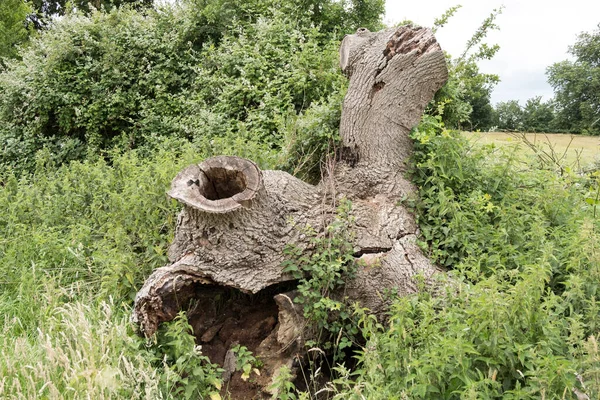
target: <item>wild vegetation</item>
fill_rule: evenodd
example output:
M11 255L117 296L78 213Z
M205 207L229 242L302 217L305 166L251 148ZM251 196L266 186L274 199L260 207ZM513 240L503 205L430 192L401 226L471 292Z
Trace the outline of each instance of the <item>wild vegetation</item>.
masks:
M480 73L478 62L492 59L499 50L499 45L490 45L484 41L489 33L500 28L495 22L498 16L502 13L503 7L492 11L488 17L483 20L480 26L467 42L461 54L455 58L448 56L448 62L450 70L448 82L436 94L434 102L439 106L443 106L443 114L439 108L432 107L429 112L434 115L440 115L445 125L454 129L477 130L485 130L493 125L493 110L490 100L493 89L499 81L499 77L494 74ZM457 6L449 9L442 17L437 20L434 29L442 28L461 7Z
M362 326L369 340L358 358L362 361L355 383L344 378L339 381L348 387L340 398L351 398L359 393L368 398L575 398L578 392L592 398L598 397L598 312L597 297L599 265L598 261L597 174L582 176L572 173L557 173L556 165L539 156L525 161L513 152L505 152L493 146L479 148L427 118L413 134L417 144L415 159L415 181L420 187L420 197L414 202L423 236L423 245L437 263L450 267L454 284L444 296L434 296L424 291L418 295L397 299L392 309L389 328L370 323Z
M4 65L4 60L18 57L17 46L26 42L28 38L29 34L26 23L26 17L31 11L31 6L20 0L5 0L0 5L0 33L3 33L0 37L0 66Z
M132 297L150 272L166 262L166 249L172 238L178 205L164 195L171 179L183 167L215 154L233 154L251 158L265 168L282 168L309 179L318 175L321 159L335 144L346 80L337 70L337 48L342 35L361 26L378 29L384 4L378 0L277 2L253 0L238 8L233 1L192 1L153 9L114 8L107 12L73 12L41 29L19 53L13 45L26 39L17 23L10 44L0 44L4 65L0 73L0 316L0 398L63 398L218 399L225 392L220 369L203 355L184 313L149 340L137 337L129 320ZM457 107L468 102L462 125L478 110L458 83L473 78L471 89L491 90L492 78L483 78L471 67L493 47L480 47L485 34L476 34L462 59L468 63L453 62L454 75L413 134L416 145L412 173L419 197L405 199L418 217L423 248L433 261L448 269L448 291L394 298L387 325L375 320L366 310L347 304L334 304L345 314L338 325L317 327L345 334L328 342L341 351L355 350L356 362L333 364L329 385L298 392L283 370L275 383L281 399L306 398L423 398L591 399L600 397L600 306L598 302L600 275L600 173L593 168L584 173L552 156L472 143L447 127L457 127ZM343 204L326 238L315 237L317 252L307 259L290 249L289 267L300 277L306 315L319 323L329 288L353 272L346 237L351 234L350 204ZM574 48L577 60L559 71L597 71L597 60L588 53L598 34L582 34ZM586 117L581 129L595 130L592 96L579 95L558 83L575 99L588 99L579 109ZM240 347L238 368L251 377L260 362ZM542 129L548 115L539 99L528 107ZM308 381L321 370L315 368L304 375ZM495 13L482 26L492 28Z

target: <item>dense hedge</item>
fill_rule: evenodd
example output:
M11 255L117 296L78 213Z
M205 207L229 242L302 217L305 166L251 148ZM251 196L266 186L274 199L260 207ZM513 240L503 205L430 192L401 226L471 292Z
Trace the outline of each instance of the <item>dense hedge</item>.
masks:
M335 2L284 4L277 10L277 1L254 1L239 9L226 1L190 1L142 13L126 8L116 9L107 14L99 12L86 16L74 13L56 21L50 29L39 35L21 55L24 60L11 62L0 76L0 165L10 165L19 170L32 170L36 151L46 147L56 163L100 155L115 147L122 149L146 148L150 151L163 136L194 141L230 136L260 143L270 148L293 150L292 157L320 153L309 146L310 138L301 136L304 115L327 105L333 114L339 114L339 104L328 99L344 91L345 80L337 69L337 49L340 36L355 26L376 27L383 7L380 1L358 2L364 6L347 9L334 7ZM325 134L331 141L337 128L335 123ZM291 135L293 140L287 147L282 140Z

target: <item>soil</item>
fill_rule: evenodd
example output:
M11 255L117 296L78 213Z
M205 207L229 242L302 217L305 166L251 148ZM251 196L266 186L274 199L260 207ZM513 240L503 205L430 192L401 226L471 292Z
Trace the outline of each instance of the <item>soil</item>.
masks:
M262 293L255 295L247 295L235 290L216 286L212 287L202 286L198 292L188 314L189 321L193 328L198 344L202 346L202 353L208 357L211 362L223 366L225 362L227 351L238 344L246 347L254 354L260 343L268 337L277 325L278 308L273 298L273 293ZM254 373L247 381L241 380L241 372L226 372L224 374L224 384L222 396L234 399L261 399L270 397L261 392L261 388L256 383Z
M188 294L194 299L188 309L188 319L193 329L197 344L201 345L201 352L213 362L224 368L222 398L237 400L270 399L272 394L263 392L268 386L274 371L272 361L281 355L281 347L277 342L277 332L279 308L273 298L274 294L287 292L297 286L294 281L268 288L255 295L246 294L234 289L217 286L199 285ZM323 388L331 378L329 367L335 364L331 356L324 353L310 352L296 355L295 366L299 368L294 383L299 390L315 391L316 387ZM231 355L227 356L229 350L238 344L245 347L256 355L261 344L264 365L260 376L253 374L246 380L241 379L242 372L235 370ZM344 364L353 366L355 362L352 356L356 349L349 349L344 360ZM312 381L310 388L306 386L309 380ZM315 375L317 369L321 372Z

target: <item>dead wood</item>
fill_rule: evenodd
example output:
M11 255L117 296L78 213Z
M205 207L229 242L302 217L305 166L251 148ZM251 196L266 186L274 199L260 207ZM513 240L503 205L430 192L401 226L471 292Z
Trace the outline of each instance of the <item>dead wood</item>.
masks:
M175 238L169 249L170 264L154 271L136 297L133 319L146 335L152 335L160 323L173 319L179 310L196 302L196 332L200 341L212 343L231 322L211 310L210 299L216 291L234 289L257 296L266 293L267 303L255 310L251 306L238 312L261 316L247 322L260 341L249 347L265 364L263 373L256 383L256 395L266 392L272 378L283 364L292 367L294 356L303 346L304 319L293 302L293 285L293 277L283 272L284 248L289 244L306 248L308 239L297 226L310 225L318 230L326 225L334 212L336 201L345 196L352 201L352 213L356 220L354 246L356 257L365 261L354 279L346 283L345 294L381 317L387 306L383 292L392 289L403 295L417 291L417 274L430 281L439 270L422 254L416 243L417 228L414 218L400 200L416 190L406 176L408 159L413 151L409 131L417 124L426 106L447 79L445 58L431 31L425 28L406 26L373 33L363 29L343 40L340 51L340 64L350 83L344 102L340 130L342 145L339 159L322 182L314 187L282 171L261 171L252 161L228 156L215 157L185 169L174 178L169 195L184 204L177 223ZM224 363L233 340L222 340L215 362ZM270 307L274 310L271 320L260 312ZM252 338L240 337L238 341L242 344Z

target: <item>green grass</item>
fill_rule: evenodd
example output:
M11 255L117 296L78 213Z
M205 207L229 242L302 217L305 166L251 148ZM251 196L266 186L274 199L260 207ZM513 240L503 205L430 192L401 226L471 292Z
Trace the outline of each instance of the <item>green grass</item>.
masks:
M494 144L502 146L516 146L526 154L534 154L523 141L524 136L529 142L539 146L543 151L550 152L553 150L557 155L565 157L566 164L572 165L577 169L585 169L596 162L600 161L600 136L595 136L560 134L524 133L488 132L464 132L463 134L468 138L482 144Z

